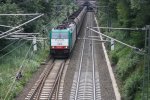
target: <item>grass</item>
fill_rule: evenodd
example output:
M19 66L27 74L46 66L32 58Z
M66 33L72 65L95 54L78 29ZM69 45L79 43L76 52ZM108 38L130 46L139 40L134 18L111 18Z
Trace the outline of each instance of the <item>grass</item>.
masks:
M10 54L6 56L2 59L1 58L0 65L0 100L3 100L11 85L21 64L24 59L25 55L29 48L29 44L25 44L24 46L19 48ZM23 65L23 73L22 71L23 77L22 76L21 80L15 82L13 89L11 90L11 94L9 94L8 98L5 100L12 100L17 95L18 95L21 90L22 90L26 83L32 75L38 68L40 63L45 59L48 54L48 50L46 50L42 48L38 47L38 51L35 53L31 52ZM16 48L14 47L16 46L12 47L11 48ZM12 50L10 48L8 49ZM32 52L32 49L31 50Z
M28 49L29 49L29 43L28 43L19 48L7 56L0 60L0 100L3 100L13 81L20 66ZM39 43L38 50L36 53L31 52L23 65L23 78L22 76L21 80L17 81L16 82L13 89L11 91L11 95L10 93L6 100L12 100L18 95L25 85L26 83L31 77L34 72L36 72L39 67L40 63L44 60L49 53L49 47L47 43L46 47L46 51L44 48L43 50L43 44L41 43ZM57 25L63 21L66 17L66 13L67 9L63 9L60 14L59 16L56 16L52 19L51 20L49 24L47 24L47 30L50 30L53 27ZM19 42L21 43L17 43L9 48L8 51L12 50L14 48L23 42ZM70 10L72 6L69 6ZM46 32L49 33L48 31ZM77 9L76 7L75 9ZM72 12L71 10L70 12Z
M144 63L143 58L144 57L138 54L133 50L127 47L124 47L119 44L117 44L115 45L115 49L114 51L110 51L109 53L111 58L112 63L115 64L116 68L115 66L115 71L118 78L121 83L120 85L121 85L120 87L121 95L124 100L138 100L135 98L139 98L140 97L136 94L141 94L142 78L143 78L142 74L143 70L143 64L144 66L143 61ZM123 49L120 49L121 48Z

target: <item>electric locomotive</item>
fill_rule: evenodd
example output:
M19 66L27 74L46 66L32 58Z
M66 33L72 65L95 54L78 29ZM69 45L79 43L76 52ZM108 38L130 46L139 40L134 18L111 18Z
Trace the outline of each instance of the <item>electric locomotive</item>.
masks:
M70 54L74 46L75 42L77 38L78 33L80 29L82 23L87 10L87 6L83 7L76 11L76 12L69 16L67 21L65 21L60 25L59 25L51 30L50 35L50 54L54 57L60 58L65 57L69 57Z

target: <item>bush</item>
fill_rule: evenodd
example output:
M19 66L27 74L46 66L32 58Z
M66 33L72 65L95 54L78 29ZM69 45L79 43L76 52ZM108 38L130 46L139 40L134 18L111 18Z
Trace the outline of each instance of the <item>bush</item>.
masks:
M127 100L132 100L136 97L135 96L136 91L140 89L139 87L141 86L142 80L142 75L138 73L140 72L137 71L134 73L129 77L128 78L125 82L123 88L122 92L123 91L122 93L124 94L122 94L124 99Z
M116 53L112 53L111 56L111 58L112 66L116 65L118 62L119 58Z

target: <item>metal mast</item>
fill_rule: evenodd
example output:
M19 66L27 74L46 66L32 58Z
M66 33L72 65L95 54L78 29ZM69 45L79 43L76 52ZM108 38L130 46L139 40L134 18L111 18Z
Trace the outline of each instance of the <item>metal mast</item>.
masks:
M144 68L143 83L143 93L142 100L150 100L150 25L148 25L146 26L145 41L145 50L146 52L144 56Z

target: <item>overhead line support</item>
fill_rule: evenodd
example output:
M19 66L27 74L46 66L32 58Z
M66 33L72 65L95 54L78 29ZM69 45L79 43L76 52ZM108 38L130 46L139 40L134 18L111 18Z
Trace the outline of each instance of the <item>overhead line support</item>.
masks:
M101 33L102 32L99 32L91 28L87 27L87 29L88 29L101 35L110 39L112 39L117 42L121 44L131 48L137 51L142 51L142 50L138 48L125 43L120 41L116 39Z
M26 14L0 14L0 16L30 16L41 15L40 13L30 13Z
M42 14L38 16L24 23L12 28L13 29L7 30L9 31L4 32L1 34L0 35L1 36L0 39L9 35L5 35L6 34L12 31L25 25L39 18L45 14ZM3 36L4 34L5 36Z
M12 26L4 25L0 25L0 27L12 28Z
M0 39L8 36L21 31L24 29L20 29L11 33L9 33L0 37Z
M120 28L108 27L90 27L94 29L97 28L104 29L108 29L119 30L127 30L134 31L143 30L143 31L147 29L145 27L141 28Z
M146 26L145 41L145 49L146 51L144 57L144 67L143 82L143 88L142 93L143 91L142 100L149 100L150 98L150 25L148 25Z

